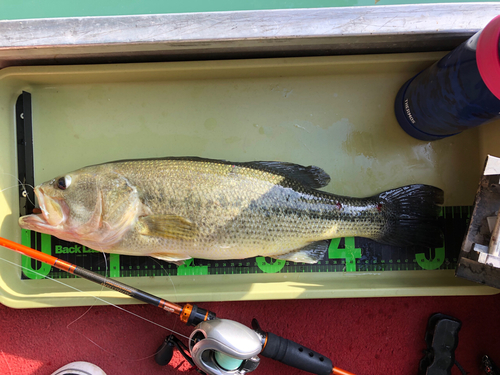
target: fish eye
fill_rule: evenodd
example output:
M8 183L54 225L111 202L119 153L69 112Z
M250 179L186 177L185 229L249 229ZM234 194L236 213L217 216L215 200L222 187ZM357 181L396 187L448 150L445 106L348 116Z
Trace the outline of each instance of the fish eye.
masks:
M57 182L57 186L60 190L64 190L68 188L70 186L71 182L71 177L67 175L66 176L59 178Z

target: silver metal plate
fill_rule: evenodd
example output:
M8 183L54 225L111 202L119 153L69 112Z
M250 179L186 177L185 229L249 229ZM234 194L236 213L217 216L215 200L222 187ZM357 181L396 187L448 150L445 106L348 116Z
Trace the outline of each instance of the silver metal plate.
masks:
M289 10L273 10L147 15L20 20L0 21L0 67L16 65L128 62L238 58L251 58L317 55L410 52L452 49L482 28L493 18L500 13L500 2L485 3L460 3L347 7Z

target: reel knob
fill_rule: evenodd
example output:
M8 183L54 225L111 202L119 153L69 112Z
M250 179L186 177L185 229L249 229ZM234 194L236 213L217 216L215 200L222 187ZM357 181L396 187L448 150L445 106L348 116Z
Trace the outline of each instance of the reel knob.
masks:
M157 351L155 355L155 360L158 365L164 366L168 364L171 360L173 355L173 353L175 346L173 341L172 340L173 335L169 335L164 341L157 350Z
M196 366L190 356L185 352L189 350L175 335L171 334L164 341L157 350L155 355L155 359L156 363L162 366L166 365L171 361L175 347L181 354L192 366Z

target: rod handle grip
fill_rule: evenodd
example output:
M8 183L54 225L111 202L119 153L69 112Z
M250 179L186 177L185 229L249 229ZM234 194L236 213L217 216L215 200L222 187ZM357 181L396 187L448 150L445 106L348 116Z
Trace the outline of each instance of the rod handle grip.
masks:
M267 341L261 354L266 357L279 361L287 365L318 375L327 375L332 374L333 367L332 362L330 359L318 353L295 342L276 335L267 331Z

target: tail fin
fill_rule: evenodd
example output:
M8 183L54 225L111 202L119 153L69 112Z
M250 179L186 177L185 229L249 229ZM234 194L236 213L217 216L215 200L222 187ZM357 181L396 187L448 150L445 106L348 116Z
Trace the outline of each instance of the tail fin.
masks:
M427 185L409 185L384 192L375 197L381 204L382 210L385 214L386 225L382 235L376 240L381 243L397 246L406 246L417 245L429 247L438 247L442 246L442 232L438 222L438 218L440 211L439 205L443 204L444 200L444 194L441 189Z

